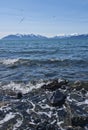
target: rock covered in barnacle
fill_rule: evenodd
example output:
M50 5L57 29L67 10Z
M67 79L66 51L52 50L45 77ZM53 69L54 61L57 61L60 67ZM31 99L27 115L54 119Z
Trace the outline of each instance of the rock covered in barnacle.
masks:
M51 83L55 84L60 84L60 86L62 87L58 88L58 85L55 89L53 84L51 88L49 85L49 89L43 89L40 87L36 88L36 84L35 83L32 85L35 85L35 89L33 89L27 93L26 94L20 93L14 90L12 91L8 90L6 91L1 89L0 94L0 124L0 130L6 129L5 130L9 129L27 130L25 129L36 130L63 130L61 129L68 130L87 130L88 128L88 124L86 123L88 118L87 118L84 120L83 118L88 115L87 113L88 111L88 98L87 100L88 94L87 90L86 88L85 90L85 85L82 85L84 88L83 88L79 91L76 90L76 87L74 90L73 84L64 84L68 81L55 80L51 82ZM12 113L11 116L15 118L8 118L8 116L10 112ZM50 81L46 83L46 87L49 83L50 84ZM81 118L82 119L80 121L79 118ZM7 122L6 119L9 119ZM82 118L81 117L81 115L83 115ZM85 122L84 123L84 124L81 123ZM21 96L19 95L22 94ZM21 100L16 100L19 99ZM66 99L66 103L65 101Z
M81 81L77 80L79 81L75 81L73 85L74 88L76 88L76 90L81 90L82 89L82 85Z
M66 85L68 84L68 80L60 79L55 79L55 80L49 83L42 86L43 89L47 89L53 91L59 88L61 88L61 86Z
M74 117L71 119L73 127L74 126L78 126L83 127L87 125L88 125L88 116L78 116Z
M55 124L51 124L47 121L42 121L44 122L39 123L36 128L36 130L59 130L57 126Z
M84 130L84 129L80 127L75 127L69 126L65 129L68 130Z
M49 94L48 93L48 97L49 103L53 106L61 106L65 103L66 95L65 95L61 92L58 90L57 90L53 92Z
M73 82L71 87L74 88L79 91L84 88L84 89L88 91L88 82L83 82L78 80L76 81L74 83Z
M87 89L86 91L83 87L81 91L81 92L83 95L84 97L87 93Z

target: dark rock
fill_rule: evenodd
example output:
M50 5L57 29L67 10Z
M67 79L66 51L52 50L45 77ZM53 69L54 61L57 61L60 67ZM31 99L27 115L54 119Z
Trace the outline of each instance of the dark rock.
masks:
M74 129L72 130L83 130L85 129L79 126L78 127L74 127Z
M47 89L53 91L59 88L61 88L62 85L67 85L68 81L67 80L63 80L59 79L60 80L57 79L48 84L43 85L42 87L43 89Z
M60 86L64 85L67 85L69 81L64 79L58 79L58 83L62 85Z
M19 92L17 94L17 99L21 99L23 95L21 94L23 93Z
M74 117L71 119L72 125L73 126L78 126L83 127L87 125L88 125L88 116L76 116L78 117Z
M58 130L57 126L54 124L50 124L50 123L46 121L44 122L43 122L37 125L36 130Z
M58 90L57 90L53 92L48 95L48 99L51 105L54 106L61 106L65 103L66 95L65 95L61 92Z
M69 126L65 129L68 130L85 130L81 127L75 127Z
M70 96L70 98L76 100L80 102L84 101L84 97L83 99L82 96L76 93L72 93Z
M72 126L69 126L65 129L68 130L73 130Z
M77 90L81 90L83 88L82 83L82 82L78 80L79 81L75 81L73 85L73 87Z
M58 116L63 118L66 117L67 114L65 110L63 109L59 110L57 110L57 112Z
M84 88L81 90L81 91L84 96L87 92Z
M79 91L80 90L84 88L84 89L88 91L88 82L84 82L77 80L79 81L75 81L72 85L72 88L74 88Z

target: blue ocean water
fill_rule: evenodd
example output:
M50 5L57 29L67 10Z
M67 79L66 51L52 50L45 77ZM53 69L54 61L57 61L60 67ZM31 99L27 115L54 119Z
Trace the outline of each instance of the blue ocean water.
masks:
M88 130L88 124L87 122L88 118L88 87L87 89L88 83L88 39L78 38L68 38L56 39L52 39L20 40L0 40L0 130L30 130L48 129L59 130L67 130L67 127L72 126L74 130L76 128L72 122L72 117L77 117L75 124L79 126L81 121L81 126L84 125L81 129ZM43 88L49 85L52 89L52 87L58 88L53 91L45 89ZM61 106L59 106L63 99L63 96L59 96L63 94L66 98L66 102ZM52 105L52 101L55 101L56 106ZM69 80L69 83L67 84L65 79ZM59 93L55 94L57 92L63 93L59 95ZM65 85L61 85L62 82ZM60 99L61 101L57 103Z
M79 80L84 81L88 81L88 39L75 39L69 38L65 39L61 38L63 39L50 39L24 40L0 40L0 82L7 82L11 81L15 82L15 81L19 82L22 81L24 82L43 79L44 80L59 78L64 78L72 81Z

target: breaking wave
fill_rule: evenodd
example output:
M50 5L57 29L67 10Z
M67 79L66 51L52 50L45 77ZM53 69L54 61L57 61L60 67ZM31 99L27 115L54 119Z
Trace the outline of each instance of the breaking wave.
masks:
M12 65L18 62L20 60L18 59L1 59L0 62L0 64L9 65L11 64Z
M15 92L23 92L21 93L25 94L33 90L34 89L39 89L43 84L44 86L44 82L40 80L37 84L33 84L30 82L29 82L25 84L24 82L20 83L12 82L12 81L9 83L4 83L6 84L0 83L0 88L4 90L11 90Z
M67 63L77 65L75 64L81 65L79 64L84 64L84 65L88 64L88 61L85 59L79 59L81 60L77 59L79 60L75 59L62 59L64 58L60 59L56 58L46 59L36 59L38 58L34 59L28 59L22 58L24 59L20 58L16 58L18 59L0 59L0 64L7 65L13 65L17 64L18 65L25 64L29 63L28 64L34 63L35 64L41 63L39 64L54 64L63 63L63 64Z

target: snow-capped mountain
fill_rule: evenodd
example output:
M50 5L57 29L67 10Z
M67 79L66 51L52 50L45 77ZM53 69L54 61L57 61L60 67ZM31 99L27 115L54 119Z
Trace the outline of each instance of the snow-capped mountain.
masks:
M83 39L84 38L88 38L88 34L74 34L68 35L64 35L60 36L62 35L51 37L51 38L40 35L28 34L23 34L25 35L21 34L17 34L15 35L11 34L11 35L6 36L1 39L4 40L23 40L36 39L47 39L45 38L52 39L56 39L69 38L79 38L77 39L82 38Z
M23 40L28 39L43 39L47 38L47 37L39 35L29 34L25 35L27 34L22 35L24 34L18 34L14 35L12 34L7 36L6 36L1 39L6 40L21 40L25 39Z

